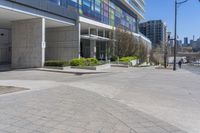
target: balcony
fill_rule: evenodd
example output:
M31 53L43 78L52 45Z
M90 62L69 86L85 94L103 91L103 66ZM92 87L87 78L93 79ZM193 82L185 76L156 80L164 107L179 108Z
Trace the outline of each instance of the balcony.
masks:
M143 17L144 11L144 3L139 0L133 0L135 1L131 0L123 0L122 2L130 9L135 13L138 15L139 19L144 19L144 15Z

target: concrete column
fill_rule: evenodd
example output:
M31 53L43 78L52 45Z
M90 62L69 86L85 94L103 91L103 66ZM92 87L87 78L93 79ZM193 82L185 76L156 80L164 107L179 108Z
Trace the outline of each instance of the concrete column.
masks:
M80 56L80 23L77 24L73 26L50 28L46 29L46 60L70 60L74 58L79 58Z
M88 29L88 34L90 37L91 31L90 26Z
M103 37L105 37L105 30L103 30Z
M96 41L94 40L90 40L90 57L92 58L96 58Z
M77 27L78 32L77 37L78 35L78 40L77 41L79 45L78 46L78 58L81 58L81 26L80 22L78 22Z
M105 42L105 59L107 62L108 58L108 44L109 43Z
M43 67L44 63L45 47L45 19L41 18L38 18L34 19L25 20L13 21L12 24L12 60L11 62L12 68L26 68L39 67Z
M97 37L99 35L98 31L99 32L98 28L96 28L96 33Z

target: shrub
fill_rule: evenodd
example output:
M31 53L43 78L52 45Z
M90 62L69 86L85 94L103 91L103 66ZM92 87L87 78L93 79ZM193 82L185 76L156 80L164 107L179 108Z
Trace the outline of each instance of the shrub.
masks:
M85 58L77 58L73 59L70 61L70 65L73 66L84 66L85 64Z
M136 56L129 56L127 57L123 57L119 59L120 62L124 62L127 63L131 61L131 60L135 60L139 58Z
M80 58L74 58L76 59L73 59L70 61L70 65L73 66L94 66L100 63L98 61L96 58L82 58L78 59Z
M95 58L86 58L85 65L88 66L93 66L98 64L98 60Z
M51 66L58 67L62 67L69 66L69 62L68 61L54 60L50 60L45 62L45 66Z
M110 60L113 62L118 60L119 57L117 56L112 56Z

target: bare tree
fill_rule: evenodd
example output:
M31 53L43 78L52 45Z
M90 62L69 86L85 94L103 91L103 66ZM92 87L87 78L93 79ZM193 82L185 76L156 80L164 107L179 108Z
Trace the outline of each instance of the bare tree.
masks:
M164 65L164 51L161 45L156 45L158 46L154 48L151 53L151 59L150 57L151 61L152 62L156 64L156 65L160 64Z
M133 56L138 56L140 60L140 64L141 63L145 62L147 58L148 50L147 46L146 46L144 41L142 39L135 36L130 32L122 29L123 28L117 28L116 31L116 38L115 36L116 40L115 44L116 46L116 55L120 57Z

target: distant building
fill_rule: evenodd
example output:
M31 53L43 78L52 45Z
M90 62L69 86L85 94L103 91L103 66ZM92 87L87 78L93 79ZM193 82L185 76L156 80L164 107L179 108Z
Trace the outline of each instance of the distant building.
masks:
M193 41L191 45L194 52L196 52L200 51L200 38L195 41Z
M194 40L190 40L190 44L192 44Z
M153 20L151 21L144 22L140 24L139 23L139 28L141 33L145 35L146 37L150 39L152 43L152 47L154 47L154 48L165 43L166 41L167 43L167 27L165 23L161 20Z
M177 45L182 46L182 40L177 40Z
M188 37L185 37L184 40L184 46L187 46L188 44Z

